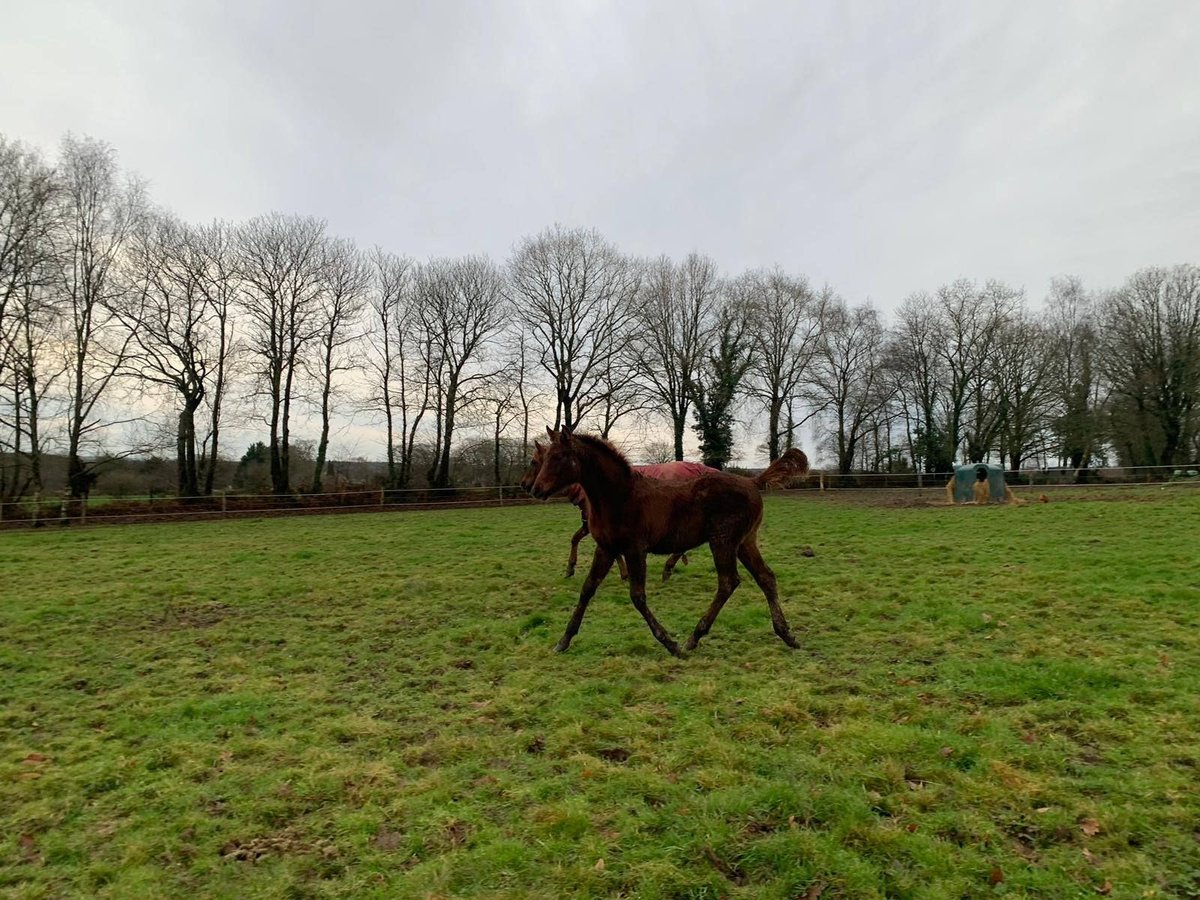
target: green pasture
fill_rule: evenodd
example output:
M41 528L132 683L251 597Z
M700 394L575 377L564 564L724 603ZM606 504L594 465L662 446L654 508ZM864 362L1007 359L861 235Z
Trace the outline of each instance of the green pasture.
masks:
M772 633L765 603L748 576L696 653L676 661L654 641L614 573L602 587L569 654L552 653L580 586L562 575L576 511L565 505L0 532L0 895L15 897L982 897L1200 897L1200 491L1156 489L1118 500L1055 500L1016 508L880 507L813 497L770 497L760 542L803 650L789 651ZM649 605L678 639L686 637L716 587L711 560L703 549L668 584L650 584Z

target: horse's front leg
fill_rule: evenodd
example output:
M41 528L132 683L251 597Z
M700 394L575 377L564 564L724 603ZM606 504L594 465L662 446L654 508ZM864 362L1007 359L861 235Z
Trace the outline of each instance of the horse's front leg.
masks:
M589 534L588 526L585 519L581 526L573 536L566 574L567 578L574 575L577 562L578 548L580 541Z
M629 573L630 595L634 606L642 615L654 636L672 655L682 658L684 655L675 641L656 618L648 606L646 599L646 575L647 571L645 551L638 550L625 555Z
M555 647L555 652L564 652L568 649L573 638L578 632L588 605L596 590L613 564L613 557L601 546L597 545L594 555L592 565L582 587L578 603L562 637Z

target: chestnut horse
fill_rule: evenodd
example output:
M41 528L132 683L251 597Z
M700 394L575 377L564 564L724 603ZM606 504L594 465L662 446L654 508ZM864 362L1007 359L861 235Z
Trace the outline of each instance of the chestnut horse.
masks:
M633 466L634 470L650 477L662 480L685 480L721 471L699 463L683 461ZM573 577L577 563L579 542L589 534L588 518L589 512L587 497L581 485L576 484L567 486L560 494L580 510L581 525L572 538L566 573L567 577ZM533 457L519 484L526 492L530 491L543 459L544 448L540 442L535 441ZM688 564L687 553L678 553L670 556L663 568L662 581L668 581L678 561ZM627 580L628 574L624 558L618 557L617 562L622 580Z
M685 481L657 481L636 473L623 454L601 437L547 429L551 439L530 491L543 501L574 483L582 484L590 505L589 527L597 548L576 607L556 651L565 652L578 631L590 600L617 557L624 556L629 571L631 600L658 641L673 655L682 656L683 651L647 607L645 587L647 553L681 553L708 542L719 577L716 595L687 642L686 650L694 649L711 628L722 607L739 584L738 559L749 570L766 597L775 633L790 647L798 647L779 603L775 576L757 549L757 531L764 513L760 488L808 471L808 460L800 450L790 450L755 479L720 472Z

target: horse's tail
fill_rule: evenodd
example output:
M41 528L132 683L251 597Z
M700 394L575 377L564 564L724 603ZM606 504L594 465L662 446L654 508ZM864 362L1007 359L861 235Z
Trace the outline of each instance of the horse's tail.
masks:
M805 453L797 448L792 448L770 464L768 468L753 479L757 487L761 490L781 484L793 478L806 475L809 470L809 462Z

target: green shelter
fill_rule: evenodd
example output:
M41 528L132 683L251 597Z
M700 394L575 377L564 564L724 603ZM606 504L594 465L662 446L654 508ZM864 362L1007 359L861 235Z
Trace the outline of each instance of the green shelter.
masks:
M1006 486L1004 478L1004 470L1001 466L983 463L956 466L954 470L953 491L953 500L957 503L974 503L974 487L977 482L986 482L988 486L988 502L1004 502L1006 498Z

